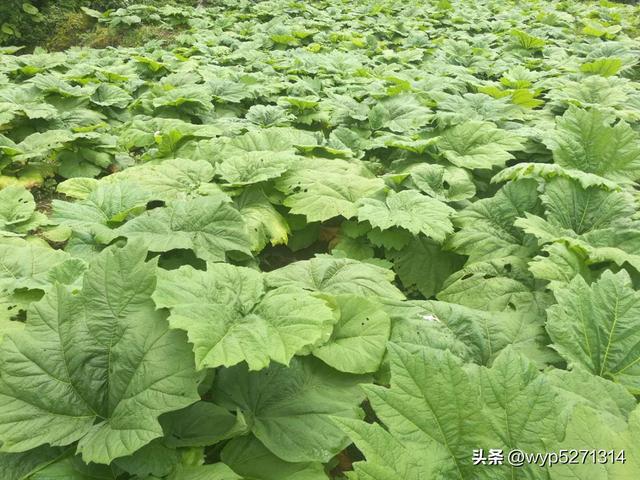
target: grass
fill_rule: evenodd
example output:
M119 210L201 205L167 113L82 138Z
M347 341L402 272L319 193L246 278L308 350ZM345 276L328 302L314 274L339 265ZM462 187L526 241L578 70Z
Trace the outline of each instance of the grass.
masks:
M114 27L101 24L78 9L60 2L51 4L42 10L42 20L24 25L19 29L24 33L18 44L25 45L30 51L37 46L42 47L49 51L62 51L75 46L81 46L97 48L114 47L135 47L153 40L171 41L181 29L177 28L173 29L160 25L137 25L124 27ZM190 5L195 2L188 1L183 3ZM149 0L148 4L160 3Z

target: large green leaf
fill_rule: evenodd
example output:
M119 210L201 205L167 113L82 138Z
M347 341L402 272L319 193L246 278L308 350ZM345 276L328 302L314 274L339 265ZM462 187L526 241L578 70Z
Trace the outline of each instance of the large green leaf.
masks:
M289 196L284 200L284 205L290 207L292 213L305 215L308 221L323 221L338 216L349 218L354 217L357 213L357 207L356 202L361 198L370 196L383 188L385 184L380 178L376 178L361 165L340 160L314 159L299 162L288 171L276 184L277 188Z
M143 211L146 205L152 198L133 183L129 182L121 182L117 183L101 183L82 201L71 202L58 200L53 200L53 211L52 218L57 224L71 228L75 231L91 233L104 243L108 243L117 235L114 229L130 217Z
M150 296L155 286L155 264L145 263L146 249L133 244L123 248L109 248L94 260L85 276L81 293L71 293L59 284L29 310L29 323L26 329L5 339L0 346L0 361L3 374L0 383L0 450L7 452L22 452L44 444L65 445L78 441L78 449L86 462L110 463L113 459L131 454L163 433L157 418L161 413L182 408L197 400L196 378L191 352L180 334L169 330L163 314L156 311Z
M54 279L54 272L68 260L69 256L62 251L51 248L46 244L33 241L25 241L21 239L12 239L12 242L0 242L0 292L4 290L11 291L18 289L43 289L51 284Z
M558 232L558 236L580 236L586 233L604 229L628 224L635 210L633 200L627 193L607 191L595 187L583 188L576 181L564 178L556 178L546 184L544 194L540 197L545 208L546 221L540 219L531 215L524 219L519 219L514 223L519 227L545 241L553 240L553 235L548 234L552 232ZM545 223L549 226L542 227Z
M476 188L472 180L471 174L463 169L453 166L446 166L435 164L427 164L421 163L414 166L410 169L411 178L414 184L423 192L441 201L458 201L473 197L476 192Z
M250 256L250 245L245 225L240 214L227 200L223 195L211 196L172 201L165 207L150 210L128 222L118 229L117 233L130 239L144 242L151 251L164 252L175 249L191 249L200 258L207 261L224 261L228 252L240 252Z
M576 275L580 275L589 282L598 274L590 269L587 263L587 256L585 252L578 248L574 248L564 243L554 243L543 247L543 254L535 257L529 263L529 270L535 278L550 281L548 286L551 290L566 288L566 286Z
M636 326L636 321L640 312L640 294L633 289L628 274L623 271L616 274L605 270L600 280L589 286L581 276L576 276L566 289L554 292L559 303L548 309L547 329L553 342L553 347L568 361L569 365L582 367L595 374L621 383L633 393L640 393L640 332Z
M423 349L417 354L412 355L394 346L391 355L391 389L371 385L366 388L367 395L377 415L397 440L408 443L408 448L420 448L426 451L431 450L431 445L435 445L436 452L443 448L445 452L445 461L441 467L450 478L464 478L464 472L470 472L470 458L468 445L473 444L477 446L484 444L481 433L485 419L477 413L476 401L476 388L455 357L447 352L433 353Z
M205 447L243 434L248 433L248 426L243 416L234 414L216 404L202 401L193 404L184 409L167 413L159 418L164 432L164 443L171 447L189 447L200 446Z
M35 203L32 196L27 190L22 187L16 186L10 186L0 191L0 228L5 228L8 226L21 223L27 221L31 216L35 209Z
M553 445L559 438L557 417L559 405L554 391L548 387L547 380L534 365L511 349L507 347L495 360L490 369L483 369L481 379L481 389L482 399L488 410L488 416L492 431L498 435L500 447L505 451L519 449L528 452L539 452L550 451ZM525 476L520 470L525 470L533 478L542 476L539 465L527 465L523 467L516 465L510 467L511 478Z
M615 182L595 174L582 171L575 168L566 168L556 164L550 163L531 163L523 162L507 168L503 169L492 178L492 182L505 182L511 180L517 180L529 178L549 180L558 177L569 178L576 181L585 188L594 187L599 187L611 190L615 190L619 189L619 185Z
M35 211L36 205L32 194L23 187L16 185L12 185L0 190L0 236L10 236L13 234L24 234L35 229L46 221L46 216L39 212Z
M263 190L260 187L246 188L243 193L234 199L236 205L246 225L247 230L251 243L251 251L261 251L269 242L272 245L287 244L290 233L290 228L286 220L270 202Z
M240 155L235 155L224 159L217 167L217 174L230 184L237 185L245 185L257 183L280 177L284 172L301 160L300 157L284 152L273 152L251 151Z
M536 181L526 179L516 182L511 182L498 191L493 197L479 200L457 214L454 218L454 223L459 230L451 236L447 243L454 251L470 256L470 260L492 259L513 254L527 256L533 251L534 247L531 240L526 237L521 230L514 226L515 220L528 212L538 212L539 206Z
M545 334L543 321L529 312L488 312L450 303L435 301L405 303L401 306L386 306L392 318L392 328L391 341L409 351L416 351L425 346L432 348L451 351L464 360L483 365L490 365L501 352L508 347L520 353L541 366L554 359L546 345L548 339Z
M624 386L590 373L578 366L571 370L554 369L547 373L547 378L555 390L559 393L563 409L570 414L576 405L584 405L599 411L604 415L609 415L617 417L614 422L621 418L626 420L637 405L636 399Z
M0 453L0 473L4 480L22 480L29 477L29 475L41 469L48 464L65 455L65 449L60 447L52 447L44 445L23 453Z
M316 144L315 136L312 133L292 128L268 128L247 132L232 139L225 146L222 152L225 156L229 156L241 154L249 152L279 152L284 153L286 152L295 153L295 146Z
M30 303L41 298L43 290L48 290L55 281L67 284L74 284L84 271L85 263L78 259L72 259L62 251L52 249L46 244L35 241L27 241L16 238L12 238L0 243L0 322L3 333L22 328L24 323L10 321L19 317L27 308Z
M253 436L238 437L226 444L221 454L223 461L235 471L247 478L258 478L262 480L328 480L323 464L319 462L288 462L281 459L264 446L258 439Z
M394 277L393 272L384 268L372 264L344 258L338 258L327 255L321 255L309 260L296 262L268 273L266 277L267 284L274 287L290 286L302 288L306 290L336 294L350 293L365 296L377 296L389 298L403 298L403 294L391 283Z
M228 467L222 463L216 463L207 465L178 467L173 473L165 478L168 480L244 480L240 476L235 473Z
M573 448L579 444L581 449L589 452L584 462L560 464L553 467L554 477L563 480L588 480L633 479L640 475L640 455L636 446L640 438L640 408L636 408L631 415L628 423L619 419L613 419L609 416L585 406L580 405L573 411L567 426L566 438L554 448L561 449ZM607 445L603 450L597 445ZM613 451L613 454L602 453L607 452Z
M472 464L470 451L477 449L501 448L505 451L515 448L528 452L545 451L559 440L556 430L557 408L556 394L548 389L544 376L530 363L514 351L507 349L498 356L490 369L465 369L457 358L449 352L423 348L411 353L396 346L391 346L391 387L365 386L365 390L378 418L385 424L388 434L371 426L341 421L358 445L362 444L368 463L357 466L358 479L388 479L394 473L405 473L411 478L427 478L434 473L437 478L547 478L545 470L535 465L520 470L507 464L486 466ZM395 456L383 453L382 445L388 445ZM432 462L420 461L414 457L419 450L421 459L429 458Z
M625 184L631 183L640 177L640 139L637 132L624 122L620 122L612 126L607 118L596 109L585 110L574 107L570 107L564 115L558 119L556 131L548 138L547 143L549 147L553 152L555 162L562 167L574 168Z
M215 402L231 410L239 409L252 420L251 431L269 450L282 459L291 462L326 462L349 444L348 439L331 420L331 416L358 418L362 416L359 406L364 396L357 384L367 381L366 377L340 373L312 357L296 358L291 363L289 368L275 364L260 372L251 372L243 365L222 370L215 380Z
M251 370L259 370L268 366L271 360L287 365L296 353L321 341L326 341L334 321L333 313L323 301L299 288L285 287L266 292L261 273L245 268L222 264L209 264L207 272L184 266L174 271L161 271L154 299L158 307L170 308L171 312L169 319L171 327L186 331L190 341L193 345L198 368L229 366L245 361Z
M46 480L63 478L66 480L116 480L116 474L109 466L92 464L88 465L83 462L80 457L67 456L43 468L32 475L28 480Z
M523 140L514 133L499 129L493 124L488 122L470 121L456 126L444 132L437 143L438 148L446 159L456 166L468 169L490 169L496 166L504 166L507 161L514 157L510 152L523 149Z
M133 99L131 95L121 88L117 86L105 83L100 83L91 97L91 102L100 106L109 107L126 108Z
M147 476L152 476L163 477L169 474L179 465L180 459L180 455L178 451L165 445L161 439L155 439L131 455L115 459L113 463L113 469L118 468L142 477Z
M418 236L411 241L407 246L398 250L390 250L385 254L394 264L394 269L405 287L415 286L422 295L427 298L431 297L438 293L449 276L463 265L465 258L451 252L443 251L441 246L426 237Z
M328 342L313 350L313 355L321 359L327 364L343 372L362 374L377 371L384 355L390 332L390 319L378 303L365 297L342 295L335 298L340 317Z
M442 290L438 293L437 298L446 302L455 303L478 309L492 311L527 311L542 315L545 309L553 302L550 294L537 286L533 277L528 270L524 259L516 256L510 256L490 261L470 263L450 276L445 282Z
M541 243L563 242L568 245L563 252L559 246L545 246L545 250L554 253L560 263L549 264L549 260L538 259L535 269L545 265L550 280L557 280L559 273L556 269L569 267L568 262L573 265L568 273L582 273L587 280L591 276L586 267L590 264L611 260L620 266L627 262L636 268L640 268L640 238L633 216L635 209L633 198L627 192L608 191L595 187L584 188L575 181L561 177L549 181L541 198L545 208L546 218L527 213L524 218L519 218L513 223L526 232L538 238Z
M158 164L148 164L132 167L106 178L119 181L130 180L136 187L145 192L152 198L157 200L170 201L183 196L197 194L204 195L216 193L219 189L216 185L208 183L214 176L214 169L210 163L202 160L194 161L186 159L171 159Z
M413 190L405 190L398 193L390 191L384 201L372 198L363 199L359 202L357 216L360 221L367 221L374 227L385 230L395 226L403 228L415 235L422 233L440 243L445 239L446 235L453 232L453 226L449 217L456 212L452 208L441 202Z
M376 104L369 112L369 122L372 129L377 130L382 128L386 128L394 132L412 132L425 125L430 122L432 116L430 110L420 102L419 98L410 94L405 94L385 99L385 100Z
M405 480L420 480L426 478L443 478L449 472L446 468L447 454L445 449L436 444L432 445L427 451L413 444L405 444L398 440L380 425L334 418L335 423L341 426L365 457L366 461L356 462L353 466L355 471L348 477L353 480L395 480L401 478Z

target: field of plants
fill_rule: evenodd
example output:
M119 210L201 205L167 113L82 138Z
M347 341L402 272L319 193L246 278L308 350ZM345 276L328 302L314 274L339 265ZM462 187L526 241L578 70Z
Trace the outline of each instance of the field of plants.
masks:
M520 0L322 0L313 2L224 0L193 6L136 4L105 11L84 7L75 13L107 40L101 50L81 44L60 51L0 46L0 480L640 480L640 18L640 7L608 2ZM154 36L133 47L116 43L128 34L153 31ZM4 44L19 43L16 27L6 22ZM42 15L34 5L24 2L25 14Z

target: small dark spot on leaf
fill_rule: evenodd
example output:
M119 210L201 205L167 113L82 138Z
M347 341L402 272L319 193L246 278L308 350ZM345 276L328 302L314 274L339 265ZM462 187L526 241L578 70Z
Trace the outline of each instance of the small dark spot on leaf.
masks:
M146 209L149 210L162 207L166 206L164 201L157 200L153 200L149 202L148 202L146 206Z

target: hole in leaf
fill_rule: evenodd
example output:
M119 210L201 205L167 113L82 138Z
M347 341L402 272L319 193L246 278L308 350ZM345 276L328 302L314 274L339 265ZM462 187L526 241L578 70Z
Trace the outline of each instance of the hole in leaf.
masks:
M149 202L148 202L146 206L146 209L149 210L157 208L163 207L166 205L164 201L157 200L153 200Z

